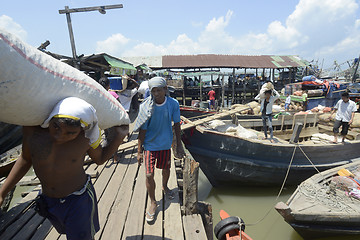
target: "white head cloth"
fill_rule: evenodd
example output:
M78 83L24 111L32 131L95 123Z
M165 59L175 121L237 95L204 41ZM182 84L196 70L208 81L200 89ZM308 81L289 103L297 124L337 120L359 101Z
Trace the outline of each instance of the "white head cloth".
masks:
M42 123L41 127L45 128L49 127L50 120L55 117L56 118L70 118L76 120L80 120L82 127L85 133L85 137L90 140L90 144L93 149L97 148L100 142L101 138L100 130L98 126L98 121L95 108L92 105L81 99L76 97L69 97L64 99L57 103L47 119Z
M166 80L164 78L160 77L154 77L150 79L148 83L150 91L155 87L166 87L167 85Z
M152 114L154 110L154 100L152 94L150 97L146 98L140 106L139 112L133 129L134 132L138 130L148 119L150 119ZM165 79L161 77L152 77L148 82L149 87L150 91L155 87L166 87L167 83ZM167 96L168 94L168 90L166 94Z

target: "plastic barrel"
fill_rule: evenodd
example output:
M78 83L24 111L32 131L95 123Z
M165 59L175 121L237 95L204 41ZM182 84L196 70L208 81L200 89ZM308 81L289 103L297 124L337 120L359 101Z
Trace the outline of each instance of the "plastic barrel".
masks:
M110 89L115 90L121 90L123 89L122 82L122 78L120 77L110 77L108 78L110 82Z
M313 78L316 78L312 75L308 75L310 76L306 76L302 78L302 81L314 81L315 79Z

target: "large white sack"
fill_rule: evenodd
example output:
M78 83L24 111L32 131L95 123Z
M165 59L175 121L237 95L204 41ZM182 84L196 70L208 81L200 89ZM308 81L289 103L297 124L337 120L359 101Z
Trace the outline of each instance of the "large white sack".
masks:
M129 117L119 102L99 84L94 80L80 71L52 57L21 41L13 35L5 31L0 29L0 121L18 125L31 126L40 125L49 115L51 111L58 101L71 96L78 97L93 105L97 112L100 128L105 129L117 125L126 125L130 123Z
M242 127L240 124L237 126L237 130L236 132L237 136L244 138L251 139L258 139L258 137L256 133L246 129L247 128Z
M138 91L140 94L145 95L146 92L149 88L148 81L143 81L140 85Z

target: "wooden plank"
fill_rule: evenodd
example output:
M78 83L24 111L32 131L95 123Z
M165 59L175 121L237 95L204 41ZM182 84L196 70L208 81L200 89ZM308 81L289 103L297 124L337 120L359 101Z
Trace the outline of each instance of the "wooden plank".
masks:
M98 209L99 215L100 229L103 229L106 223L111 209L114 203L116 197L119 191L119 189L123 180L124 174L127 169L128 165L128 161L124 164L120 164L120 162L114 171L111 175L108 181L108 184L102 196L98 202ZM102 231L100 231L94 236L97 238L100 236ZM120 160L124 162L124 158Z
M197 162L193 159L191 159L187 156L186 155L184 163L183 184L183 205L185 210L185 214L188 215L198 213L197 209L198 195L198 179L199 167L199 163Z
M20 231L18 231L16 235L11 239L13 240L20 240L29 239L35 232L39 226L44 220L45 219L37 214L35 214L26 224L26 225L22 227Z
M123 155L110 180L104 193L98 204L99 213L100 231L94 236L98 239L103 233L105 227L109 221L109 215L111 214L112 208L120 191L122 185L125 180L124 177L127 171L132 159L132 153L125 155ZM131 185L128 185L125 187L130 188Z
M6 230L7 227L13 222L28 208L29 208L38 194L40 188L36 188L36 189L21 200L20 200L18 204L12 208L5 214L0 217L0 233L1 233Z
M162 170L158 169L155 168L155 174L154 178L156 185L155 193L155 197L158 203L159 207L158 206L155 222L152 224L148 224L145 220L144 228L143 239L156 240L160 239L158 238L163 238L163 215L164 203L162 187ZM145 209L147 209L145 211L149 208L150 204L150 199L151 198L147 197L147 205Z
M122 182L118 193L115 199L113 206L109 215L106 223L101 235L101 239L111 239L115 236L121 236L124 229L126 218L127 213L128 215L128 210L133 192L133 187L137 172L138 168L137 163L132 162L129 166L125 174L123 182ZM134 160L135 154L132 159Z
M129 209L125 225L124 232L121 239L126 239L128 238L133 240L142 239L142 235L144 223L144 219L146 199L145 171L145 167L143 163L139 170L138 175L135 186L134 191Z
M27 210L21 217L16 220L16 221L6 228L6 231L2 234L0 235L0 239L4 240L11 239L20 231L23 227L36 213L34 209Z
M302 130L299 137L302 138L306 137L310 137L314 134L319 132L318 128L316 126L315 128L311 127L312 128L308 128L302 129ZM275 134L277 138L280 138L284 140L289 140L291 138L293 130L289 130L291 131L284 131L280 132L278 131L274 131L274 135Z
M207 239L206 233L205 231L201 217L199 214L192 214L194 215L189 215L183 216L183 225L184 229L185 237L186 240L202 240Z
M174 193L174 199L170 200L164 196L165 201L164 210L165 208L164 217L164 239L184 239L184 236L182 227L182 223L180 203L179 192L174 164L174 158L172 155L172 161L170 171L170 176L168 184L169 189L171 189Z
M360 140L360 133L358 132L353 131L349 130L347 135L352 137L355 140ZM318 125L319 128L327 131L331 131L331 132L333 131L333 127L326 126L321 124Z
M32 236L30 240L34 240L45 239L45 238L48 234L52 228L52 226L51 222L47 219L45 219L36 231L34 235Z

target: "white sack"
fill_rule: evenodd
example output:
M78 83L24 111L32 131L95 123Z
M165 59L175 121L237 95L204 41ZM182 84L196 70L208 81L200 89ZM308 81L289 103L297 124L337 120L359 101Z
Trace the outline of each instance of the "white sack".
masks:
M147 89L149 89L148 81L143 81L140 85L138 91L140 94L145 95Z
M94 80L85 74L67 64L61 62L52 57L21 41L13 35L5 31L0 29L0 121L20 125L31 126L40 125L49 115L56 103L65 98L72 96L80 98L91 104L96 110L100 128L105 129L117 125L126 125L130 123L129 117L119 102L99 84Z
M220 126L224 126L225 124L223 121L219 120L211 120L213 121L209 122L209 127L213 129L215 129Z
M237 128L237 136L244 138L251 139L258 139L258 138L257 134L253 132L246 129L239 124Z

